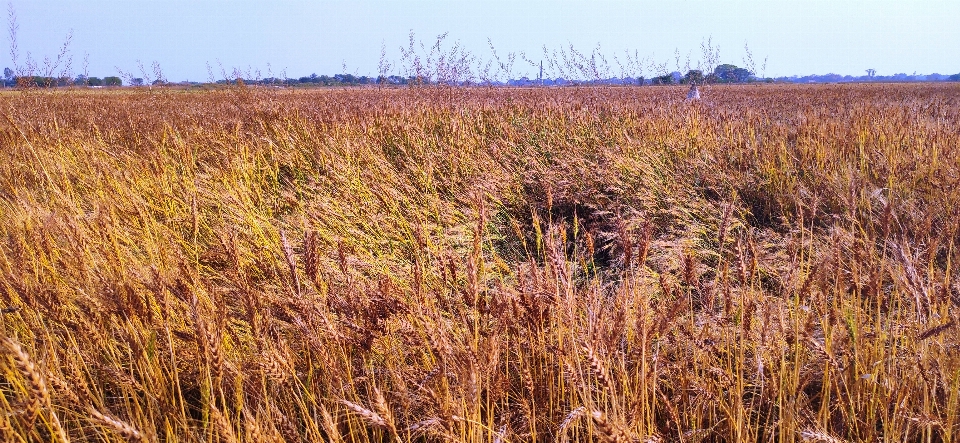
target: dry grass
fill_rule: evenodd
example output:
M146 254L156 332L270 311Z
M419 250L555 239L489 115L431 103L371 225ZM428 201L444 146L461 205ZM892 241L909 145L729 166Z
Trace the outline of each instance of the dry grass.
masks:
M0 431L6 441L483 441L954 441L960 428L957 245L960 214L960 89L956 85L711 87L699 103L684 102L682 88L460 89L353 90L297 92L251 89L194 92L163 90L132 92L29 91L0 95L0 327L5 358L0 359Z

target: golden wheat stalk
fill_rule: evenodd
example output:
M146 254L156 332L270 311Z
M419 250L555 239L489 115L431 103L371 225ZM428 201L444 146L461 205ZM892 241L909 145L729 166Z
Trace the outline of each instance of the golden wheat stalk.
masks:
M242 411L243 415L244 434L246 441L255 442L263 442L268 441L268 437L265 434L256 417L245 407Z
M283 437L286 442L297 442L302 441L301 435L295 422L288 417L287 415L274 405L272 403L270 406L275 423L279 425L280 431Z
M0 437L2 437L4 441L11 441L9 442L18 441L23 442L24 440L22 436L18 435L9 420L9 414L0 414Z
M320 409L323 427L327 434L329 441L334 442L339 442L343 440L338 427L332 416L324 405L320 405Z
M598 431L601 438L605 441L611 443L627 443L632 441L622 429L610 421L606 415L599 411L593 410L590 415Z
M360 405L346 400L341 400L340 403L359 415L371 424L379 428L387 429L387 424L385 419L375 412Z
M596 354L591 346L585 346L584 349L586 351L588 363L592 371L600 385L605 391L610 392L612 385L608 376L606 368L604 364Z
M341 400L341 403L362 417L369 423L377 427L388 431L397 442L402 442L393 419L393 415L388 406L384 398L378 389L374 388L375 392L375 406L379 413L352 402Z
M379 414L383 418L388 430L397 442L401 442L402 441L399 435L394 415L386 401L386 400L382 393L378 388L374 387L374 400L375 398L374 406Z
M211 416L219 434L227 443L238 443L236 433L234 428L229 421L226 416L215 407L211 407L210 412Z
M58 441L66 443L70 441L56 413L53 409L51 398L44 378L25 350L14 339L7 337L2 340L3 347L13 358L15 365L28 382L30 389L30 396L26 409L27 422L32 425L37 416L41 413L42 409L46 409L49 415L49 422L51 431Z
M87 411L90 416L113 429L117 433L125 438L129 441L143 442L147 441L143 434L133 426L119 419L101 412L92 406L88 406Z
M567 430L570 425L576 420L583 416L586 412L586 408L583 406L579 406L566 415L564 419L561 423L556 434L561 442L565 442L568 440L567 435Z
M833 436L828 433L820 431L810 430L805 430L800 433L801 438L808 441L819 443L846 443L846 441L840 438Z
M299 279L297 272L297 267L293 249L287 238L285 231L281 229L280 234L282 250L284 255L295 291L300 294L301 289Z

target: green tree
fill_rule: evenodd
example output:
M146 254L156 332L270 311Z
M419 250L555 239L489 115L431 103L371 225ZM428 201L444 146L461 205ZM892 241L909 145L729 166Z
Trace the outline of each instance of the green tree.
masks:
M657 85L667 85L674 84L674 79L672 74L666 74L668 75L658 76L651 79L652 84Z
M122 80L118 77L114 76L104 77L103 82L105 86L121 86L122 84Z
M703 72L700 70L689 70L687 74L682 78L682 83L687 84L693 83L702 84L705 79Z
M754 73L744 68L741 68L731 64L721 64L714 69L714 74L719 82L724 83L741 83L749 81L749 80Z

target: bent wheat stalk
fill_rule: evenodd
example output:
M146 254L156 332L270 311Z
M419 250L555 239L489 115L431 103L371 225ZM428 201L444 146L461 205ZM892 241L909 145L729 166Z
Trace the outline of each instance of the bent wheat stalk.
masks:
M39 370L17 341L11 338L4 338L1 345L12 357L17 368L28 382L31 395L26 410L27 422L32 425L37 416L41 413L42 409L46 409L49 415L50 431L57 440L65 443L70 441L65 432L56 413L53 409L49 391L42 375Z

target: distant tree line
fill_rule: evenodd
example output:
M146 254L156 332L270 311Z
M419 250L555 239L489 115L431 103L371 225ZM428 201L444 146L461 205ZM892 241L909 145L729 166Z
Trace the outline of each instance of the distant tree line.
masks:
M659 85L700 84L734 84L756 82L818 83L863 82L928 82L947 81L960 82L960 73L951 75L932 74L924 75L900 73L888 76L876 75L874 70L870 69L865 76L857 76L833 74L766 78L759 78L750 70L731 64L720 64L707 74L698 69L691 69L685 74L676 71L671 73L652 77L613 77L588 80L557 78L543 78L531 79L525 76L517 79L479 82L463 80L454 84L459 85L526 86L611 85ZM361 86L385 86L449 84L420 76L383 75L379 76L360 76L352 74L319 75L315 74L296 78L225 79L213 82L220 85L241 83L248 85L277 86L326 86L330 87ZM126 83L118 76L97 77L80 75L74 77L17 76L11 68L4 68L2 87L64 87L69 86L92 87L122 87ZM162 80L147 82L142 78L127 78L126 86L173 85ZM182 82L175 85L188 86L199 86L205 83Z
M960 81L960 73L951 75L946 75L935 73L926 75L922 74L913 74L899 73L887 76L880 75L876 75L874 69L868 69L866 75L858 76L834 74L816 75L779 77L774 80L779 82L802 83L830 83L853 82L929 82L948 81L955 82Z
M701 84L710 83L715 84L740 83L744 83L769 80L756 77L753 71L730 64L721 64L712 71L706 74L701 70L697 69L690 69L685 75L678 72L657 76L651 79L649 84L656 85L687 84Z
M3 87L54 87L77 86L122 86L123 82L119 77L113 76L109 76L101 78L97 77L89 77L81 75L74 78L66 77L55 77L32 75L17 76L11 68L5 68L2 83Z

